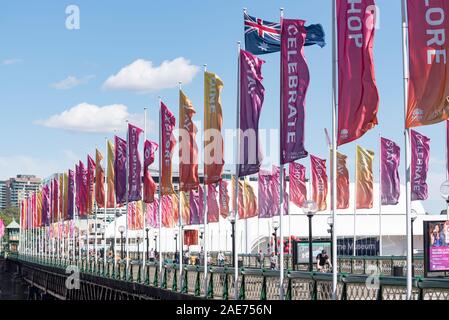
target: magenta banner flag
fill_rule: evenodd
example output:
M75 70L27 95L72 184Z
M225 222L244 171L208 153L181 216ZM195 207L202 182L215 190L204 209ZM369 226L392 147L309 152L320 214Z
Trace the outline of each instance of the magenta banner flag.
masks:
M218 193L216 188L216 184L211 184L206 186L208 191L207 196L207 201L208 223L215 223L219 222L219 214L220 212L218 200Z
M0 219L0 238L4 238L3 237L5 233L4 230L5 232L5 227L4 223L2 219ZM23 226L22 227L23 229Z
M139 138L143 130L129 123L128 133L129 145L129 156L128 160L129 165L128 186L128 201L132 202L142 200L142 167L141 160L138 149L139 143Z
M80 192L79 199L79 213L80 217L86 217L88 213L87 209L88 199L88 171L82 161L79 162L80 179L80 183L79 192Z
M419 200L426 200L428 197L428 186L426 181L428 169L430 149L430 138L420 134L417 131L411 130L411 155L412 153L411 162L411 189L412 201Z
M127 144L125 140L115 135L115 182L116 200L117 204L124 204L126 201L126 177L127 155Z
M282 81L281 85L282 103L281 136L281 160L282 164L289 163L299 159L305 158L308 154L304 146L305 114L305 99L310 80L309 69L304 54L304 45L307 32L304 25L305 21L301 20L283 19L282 22L281 47L281 67Z
M154 142L146 140L144 144L144 190L143 194L144 202L149 203L154 201L154 196L157 187L150 173L149 168L155 161L155 153L158 148L158 144Z
M50 204L51 206L50 199L50 189L48 185L44 185L42 189L42 225L45 226L49 225L51 217L50 216L50 210L51 212Z
M259 172L260 166L263 158L259 143L259 136L258 131L260 114L263 106L265 89L262 84L262 66L265 61L244 50L240 50L240 124L239 145L240 149L239 170L239 177L250 175Z
M280 214L280 187L279 189L280 183L280 167L276 166L273 166L272 169L273 181L272 183L273 203L276 204L276 210L274 214L275 216L279 216ZM283 190L284 190L284 215L288 215L288 211L289 195L287 191L286 183L286 179L284 178ZM284 168L284 176L285 178L286 177L286 173Z
M301 208L303 207L304 203L307 199L306 176L306 167L298 163L293 162L289 164L289 173L290 181L289 179L290 187L290 200L297 206Z
M151 227L152 228L159 228L159 202L158 198L155 198L153 202L149 203L146 204L146 220L147 226Z
M449 120L447 120L446 123L446 151L447 171L447 179L449 179Z
M398 168L400 163L400 148L397 144L390 140L385 138L381 138L381 197L382 205L396 205L399 203L400 191L400 181Z
M76 164L75 167L75 188L76 192L75 199L75 205L78 212L79 212L80 208L80 195L81 179L81 175L79 165ZM68 205L64 204L65 211L67 207L67 206ZM67 214L67 210L64 214L65 215ZM64 202L66 198L67 197L64 197Z
M375 78L373 49L374 45L376 8L374 0L337 0L338 59L339 102L338 115L338 145L342 145L358 139L378 123L377 116L379 101L379 96Z
M191 190L189 193L190 216L190 225L199 225L204 223L203 208L203 197L202 199L203 194L201 186L200 186L198 191L196 190Z
M89 155L88 154L87 161L88 162L87 169L88 174L87 177L87 182L88 186L87 193L87 212L88 214L92 214L94 209L94 192L95 178L96 164L94 159Z
M74 218L74 192L75 187L74 182L75 184L74 178L74 174L73 170L68 170L68 195L67 200L68 198L67 211L68 209L67 219L70 220Z
M275 201L273 193L273 183L274 179L272 174L261 170L259 173L258 184L258 198L259 218L263 219L264 218L270 218L274 216L277 210L277 206L275 205ZM279 189L279 186L276 187Z

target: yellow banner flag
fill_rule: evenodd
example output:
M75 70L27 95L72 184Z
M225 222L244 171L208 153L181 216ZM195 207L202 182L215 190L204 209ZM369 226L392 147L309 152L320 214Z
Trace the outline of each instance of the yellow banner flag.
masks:
M181 214L182 220L182 224L185 225L189 225L190 223L190 202L188 194L185 192L181 191L180 194L181 208L182 212Z
M357 145L356 154L356 209L369 209L373 207L373 171L372 167L374 159L374 152L363 148Z
M96 148L96 162L95 171L96 169L95 176L95 201L97 202L97 206L100 208L104 208L105 202L104 178L104 170L102 166L101 165L101 161L103 160L103 156L100 151Z
M205 184L212 184L220 181L222 177L224 165L224 157L223 138L221 133L223 120L221 100L220 96L223 88L223 82L215 73L205 72L204 77L205 88L204 93L204 131L205 129L204 139L205 143L204 147L205 175Z

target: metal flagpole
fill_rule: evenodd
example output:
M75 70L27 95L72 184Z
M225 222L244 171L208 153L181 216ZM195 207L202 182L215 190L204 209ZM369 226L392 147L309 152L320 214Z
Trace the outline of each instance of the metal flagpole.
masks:
M332 1L332 70L333 75L332 114L332 169L331 167L332 177L331 181L332 185L331 191L333 227L332 238L332 275L332 296L333 300L337 300L338 270L338 262L337 258L338 250L337 215L337 196L336 198L337 186L336 178L337 174L337 151L338 147L337 138L337 109L338 111L337 88L338 84L337 77L337 66L338 62L337 47L336 24L336 2Z
M180 284L180 288L182 291L184 277L183 279L183 231L182 210L182 196L181 185L180 176L181 172L179 172L179 182L178 193L179 197L178 204L178 213L179 217L178 221L179 227L178 225L179 230L178 234L179 240L179 270ZM178 82L179 87L179 91L181 95L182 86L182 82ZM180 118L179 121L183 121Z
M284 178L285 180L284 171L284 165L282 162L282 154L279 150L280 175L280 216L279 221L280 243L280 256L279 267L280 273L279 292L279 296L280 300L284 300L284 237L284 225L283 221L284 213ZM283 75L282 68L282 59L281 57L280 80L281 87L280 98L280 128L282 128L283 118L283 108L282 79ZM280 14L281 30L284 13L284 9L280 7ZM280 134L280 140L282 140L282 134ZM282 145L282 141L280 141L280 146ZM277 245L275 242L275 246Z
M95 266L94 270L97 270L98 266L98 257L97 244L98 240L97 223L98 208L98 204L96 201L89 199L89 201L94 201L95 205L94 206L95 213L94 224L94 230L95 234L94 239L94 252L95 256L94 261ZM96 180L95 183L94 189L95 191L97 181L96 183Z
M239 217L238 213L239 195L239 173L240 151L240 75L241 71L240 60L241 42L239 41L237 42L238 62L237 85L237 96L236 119L236 126L237 134L236 151L235 156L236 156L235 179L235 195L234 199L235 207L235 228L233 236L233 243L237 243L236 239L238 232L238 221ZM238 251L237 246L235 246L234 259L234 297L237 301L239 297L238 275L239 277L238 258ZM246 10L243 11L246 12Z
M357 168L358 158L357 145L356 147L355 167L354 192L354 197L353 201L354 205L353 214L353 256L356 256L356 243L357 239L356 226L356 222L357 202L357 180L358 182L357 175Z
M208 218L208 207L207 203L208 187L206 184L206 161L204 161L203 178L203 198L204 220L204 281L205 295L207 298L207 291L208 265L208 237L209 233ZM207 71L207 64L204 64L204 75ZM204 119L204 123L206 123L206 119ZM206 103L206 101L203 102Z
M162 266L163 268L163 263L161 251L162 240L161 242L162 234L162 124L162 100L159 96L159 147L160 145L159 154L159 186L158 190L159 202L158 210L159 220L159 235L158 239L159 255L159 284L162 285L163 275Z
M125 185L126 209L126 229L125 234L126 240L125 238L126 244L125 242L126 250L126 272L125 270L126 280L130 279L129 278L129 269L130 265L129 246L129 235L128 230L129 226L128 222L129 208L129 189L128 185L129 171L129 165L130 167L129 158L130 149L129 146L129 122L130 121L126 120L126 132L127 130L126 139L126 181Z
M405 127L405 157L406 163L405 167L406 185L406 226L407 248L407 259L406 264L407 268L407 299L410 300L412 296L412 264L411 231L411 200L410 165L411 161L410 138L410 130ZM404 113L404 126L407 114L408 100L408 83L409 79L408 58L408 22L406 14L407 10L407 5L405 0L402 0L402 37L403 43L402 47L403 55L403 73Z
M105 139L105 156L102 158L107 159L103 162L107 164L105 166L104 164L104 169L103 169L105 173L104 178L105 176L105 180L101 182L104 186L105 184L104 203L104 211L103 230L104 243L103 250L103 264L105 267L108 265L107 256L107 239L106 235L107 221L107 209L108 187L108 176L107 163L108 145L108 141L106 136Z
M382 245L383 247L382 230L382 186L381 188L382 182L382 169L381 171L382 163L382 139L380 131L379 133L379 186L378 190L379 194L378 193L379 209L379 255L382 256L383 252Z
M145 231L147 226L146 221L146 204L144 200L144 194L143 194L142 198L142 202L143 224L143 239L142 260L142 264L143 268L142 269L143 275L145 275L146 265L146 253L145 249L147 246L147 241L149 241L145 235ZM145 144L147 137L147 107L144 107L144 132L143 130L144 138L143 142L144 140L143 146L144 144L144 150L142 154L142 168L143 176L144 178L146 173L145 170ZM142 190L145 191L144 189L144 185L142 185ZM139 246L139 243L136 244ZM138 259L139 261L139 256ZM146 276L142 277L143 278Z

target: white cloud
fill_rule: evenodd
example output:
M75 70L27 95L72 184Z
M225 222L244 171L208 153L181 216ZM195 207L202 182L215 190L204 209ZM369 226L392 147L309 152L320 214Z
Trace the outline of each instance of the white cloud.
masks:
M143 93L176 87L180 81L185 85L191 82L199 70L199 66L191 65L189 60L179 57L171 61L165 61L159 66L155 67L151 61L139 59L124 67L116 74L109 77L105 82L103 88L111 90L128 90Z
M78 78L74 76L69 76L66 78L58 82L51 84L51 88L52 87L59 90L66 90L86 83L95 76L90 75L82 78Z
M43 161L40 159L22 155L15 155L13 156L0 156L0 166L2 169L0 175L0 180L5 180L14 177L18 174L27 174L36 175L41 177L45 177L51 173L56 169L55 163L51 163L51 161Z
M115 131L122 131L126 129L125 121L127 120L136 125L142 126L143 122L143 116L138 114L129 114L127 106L120 104L116 104L104 106L99 106L86 103L81 103L59 114L54 115L45 120L40 120L36 121L36 124L51 128L63 129L71 131L93 133L111 133Z
M16 64L22 62L22 59L14 58L10 58L12 59L6 59L2 61L2 64L5 65L9 65Z

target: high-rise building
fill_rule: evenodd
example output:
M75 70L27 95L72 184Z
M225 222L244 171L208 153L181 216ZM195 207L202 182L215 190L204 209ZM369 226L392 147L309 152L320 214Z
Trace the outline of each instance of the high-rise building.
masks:
M6 206L7 201L6 192L6 182L4 181L0 181L0 210L3 209L4 209L8 206Z
M41 179L33 175L18 175L14 178L11 178L8 180L0 182L0 209L4 209L10 207L18 207L21 200L28 196L33 192L37 191L42 183Z

